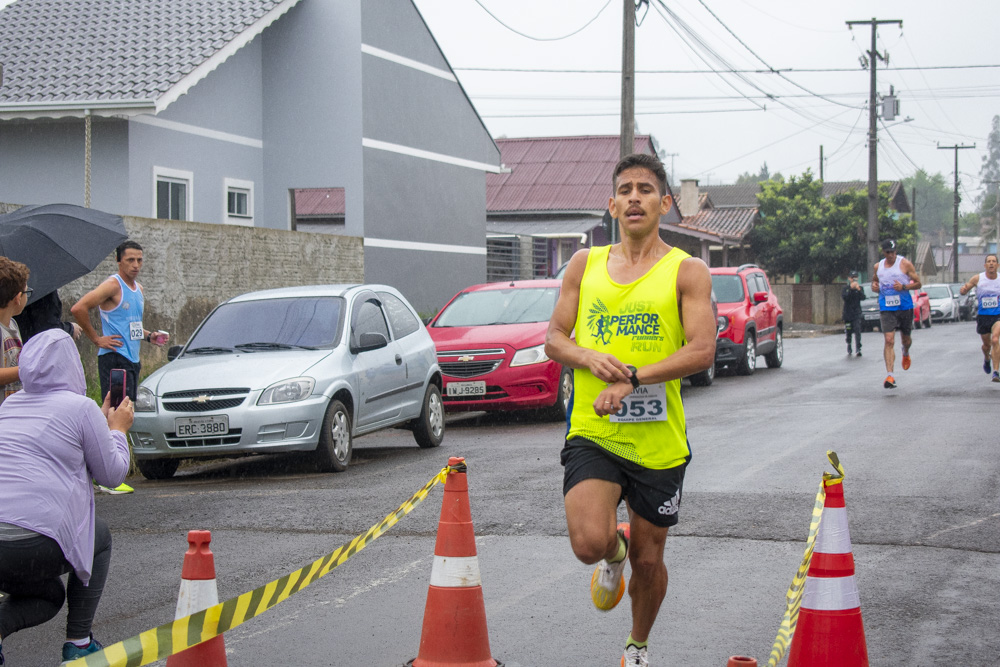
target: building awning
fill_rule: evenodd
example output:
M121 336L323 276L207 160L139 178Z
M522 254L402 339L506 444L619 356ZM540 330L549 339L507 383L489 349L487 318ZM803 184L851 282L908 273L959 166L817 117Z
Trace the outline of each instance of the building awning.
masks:
M517 235L544 238L559 238L585 235L595 228L604 224L601 217L588 217L572 219L504 222L486 221L487 236L510 236Z

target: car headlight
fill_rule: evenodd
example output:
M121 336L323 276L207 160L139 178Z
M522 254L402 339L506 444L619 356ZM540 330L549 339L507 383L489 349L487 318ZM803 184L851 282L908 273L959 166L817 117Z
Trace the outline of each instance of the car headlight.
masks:
M308 377L300 377L276 382L264 390L257 402L258 405L269 405L294 402L304 400L311 395L315 383L313 379Z
M544 344L520 350L515 353L510 363L511 367L541 363L549 360L549 357L544 353Z
M137 391L136 396L136 400L134 404L134 412L156 412L156 402L154 393L144 386L140 386Z
M729 325L728 317L723 315L717 316L717 332L721 333L726 330Z

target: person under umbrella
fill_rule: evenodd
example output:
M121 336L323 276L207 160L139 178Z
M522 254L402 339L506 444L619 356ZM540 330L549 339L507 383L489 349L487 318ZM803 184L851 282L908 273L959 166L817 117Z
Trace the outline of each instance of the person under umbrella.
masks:
M62 321L62 302L57 291L53 291L28 304L20 314L14 317L20 329L22 341L26 342L35 335L43 331L56 328L61 329L69 334L76 340L80 338L82 330L77 323Z

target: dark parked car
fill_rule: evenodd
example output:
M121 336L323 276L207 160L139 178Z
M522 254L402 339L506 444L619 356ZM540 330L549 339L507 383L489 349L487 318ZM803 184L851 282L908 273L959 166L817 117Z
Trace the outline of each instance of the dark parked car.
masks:
M960 289L964 283L950 283L951 290L957 297L959 301L960 319L964 321L975 319L978 313L978 303L976 297L976 290L974 286L966 295L960 295Z

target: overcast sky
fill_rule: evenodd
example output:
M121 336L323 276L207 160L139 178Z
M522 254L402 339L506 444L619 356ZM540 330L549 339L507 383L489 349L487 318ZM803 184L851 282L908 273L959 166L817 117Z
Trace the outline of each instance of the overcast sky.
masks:
M953 181L955 152L936 147L976 143L976 150L958 150L965 208L980 189L979 172L992 117L1000 113L1000 13L994 0L841 0L837 3L796 0L656 0L640 13L641 24L636 30L636 132L653 134L680 178L695 177L705 184L731 183L743 172L757 173L764 161L772 173L800 174L808 167L818 176L820 145L824 146L826 180L867 180L867 151L869 74L858 61L871 48L870 26L847 27L846 20L901 19L904 26L884 25L878 29L878 52L890 54L888 66L879 61L877 91L885 96L893 85L900 104L900 117L879 127L879 179L898 179L912 174L918 166ZM496 137L619 134L620 84L623 0L414 0L491 133ZM742 70L779 69L784 74L642 73L651 70L717 70L729 67ZM958 65L996 65L969 69L930 69ZM554 73L479 70L549 69ZM606 73L573 73L568 70L611 70ZM847 70L836 72L795 72L804 69Z
M1000 51L1000 13L995 0L837 0L655 0L641 11L636 35L636 132L653 134L679 178L696 177L704 184L732 183L743 172L757 173L764 161L772 173L799 174L809 167L818 176L820 145L824 146L826 180L867 180L868 74L858 61L871 47L869 26L846 27L845 20L902 19L903 27L884 25L878 31L878 52L890 54L888 66L878 62L878 92L887 95L892 85L900 102L901 117L879 130L879 179L897 179L912 174L918 166L953 181L955 152L936 147L975 144L977 149L958 151L964 210L970 207L981 186L978 176L992 118L1000 113L1000 66ZM413 0L494 137L619 134L620 82L623 0ZM729 67L742 70L777 69L783 74L704 74ZM697 70L703 73L643 73L652 70ZM545 73L511 70L553 70ZM978 68L940 69L974 65Z

